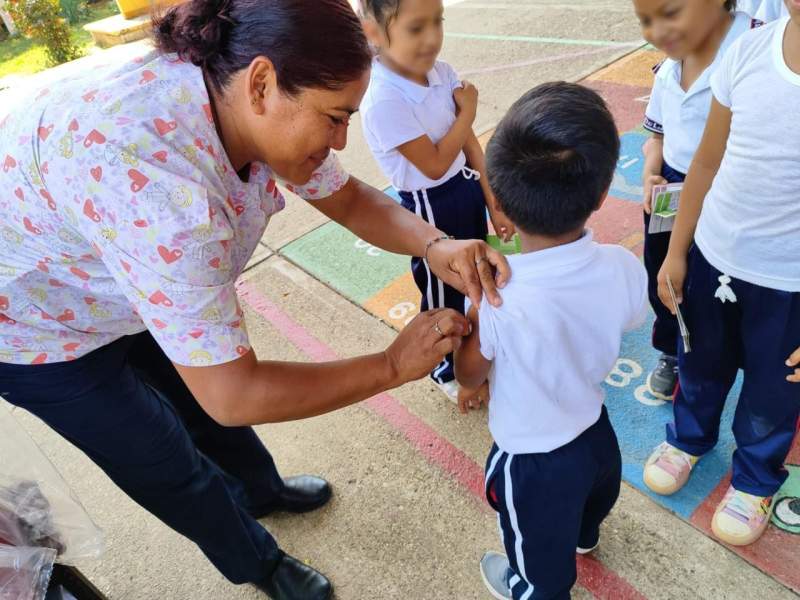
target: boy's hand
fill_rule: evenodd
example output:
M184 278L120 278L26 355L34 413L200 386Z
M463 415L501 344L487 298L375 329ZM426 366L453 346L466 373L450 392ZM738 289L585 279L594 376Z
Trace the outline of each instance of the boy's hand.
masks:
M504 242L508 242L512 238L515 233L515 226L504 213L490 209L489 212L491 222L496 233Z
M786 366L794 368L794 372L786 377L787 381L794 383L800 383L800 346L790 355L786 362Z
M651 214L652 208L652 191L654 186L659 185L663 185L668 183L666 179L659 175L646 175L643 180L644 193L643 198L643 208L646 214Z
M478 97L478 91L476 87L468 81L464 80L461 88L454 89L453 97L457 107L457 114L467 114L471 123L475 118L477 113Z
M459 410L462 414L466 414L470 410L478 410L482 403L488 407L489 401L489 389L488 382L484 382L478 389L470 389L462 387L459 388L458 401Z

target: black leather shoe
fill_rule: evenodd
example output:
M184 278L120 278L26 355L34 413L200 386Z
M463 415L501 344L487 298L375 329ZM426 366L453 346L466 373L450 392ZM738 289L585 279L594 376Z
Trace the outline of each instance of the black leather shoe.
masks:
M303 475L283 479L285 486L275 503L252 510L251 514L258 519L265 517L273 512L280 511L295 513L303 513L315 510L326 504L332 496L332 491L328 482L317 476Z
M257 587L269 595L272 600L328 600L332 593L332 584L324 575L288 555L284 555L272 575L267 581L257 584Z

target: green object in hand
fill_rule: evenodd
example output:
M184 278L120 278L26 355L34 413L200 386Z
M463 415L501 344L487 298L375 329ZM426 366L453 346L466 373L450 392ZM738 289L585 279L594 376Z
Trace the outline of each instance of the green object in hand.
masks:
M521 252L521 242L519 237L516 233L508 242L504 242L501 237L491 234L487 236L486 241L489 245L489 246L505 255L517 254Z

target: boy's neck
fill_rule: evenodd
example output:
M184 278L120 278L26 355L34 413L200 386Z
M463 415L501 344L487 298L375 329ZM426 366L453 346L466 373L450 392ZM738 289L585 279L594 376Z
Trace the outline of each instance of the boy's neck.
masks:
M556 236L548 236L536 234L529 234L522 231L518 230L521 244L521 254L531 253L573 243L578 240L584 235L585 229L584 224L580 227L567 233Z
M384 53L379 53L379 61L387 68L400 76L420 85L428 87L429 83L427 73L421 75L409 71L401 66Z
M699 65L707 66L713 62L727 34L735 19L735 13L731 13L724 9L722 13L707 37L700 46L688 55L685 61Z

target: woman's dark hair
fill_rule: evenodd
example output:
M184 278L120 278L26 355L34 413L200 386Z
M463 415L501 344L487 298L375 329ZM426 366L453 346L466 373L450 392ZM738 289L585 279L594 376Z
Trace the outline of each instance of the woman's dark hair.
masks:
M270 59L275 67L279 89L290 96L305 88L335 90L360 77L370 65L371 53L359 20L347 0L189 0L153 18L153 35L157 48L163 53L177 53L181 59L200 66L218 93L222 91L235 73L248 67L257 56L264 56Z
M363 16L373 18L385 31L390 21L398 14L401 0L361 0L361 8Z
M724 6L725 9L729 11L734 11L736 8L737 4L737 0L726 0Z

